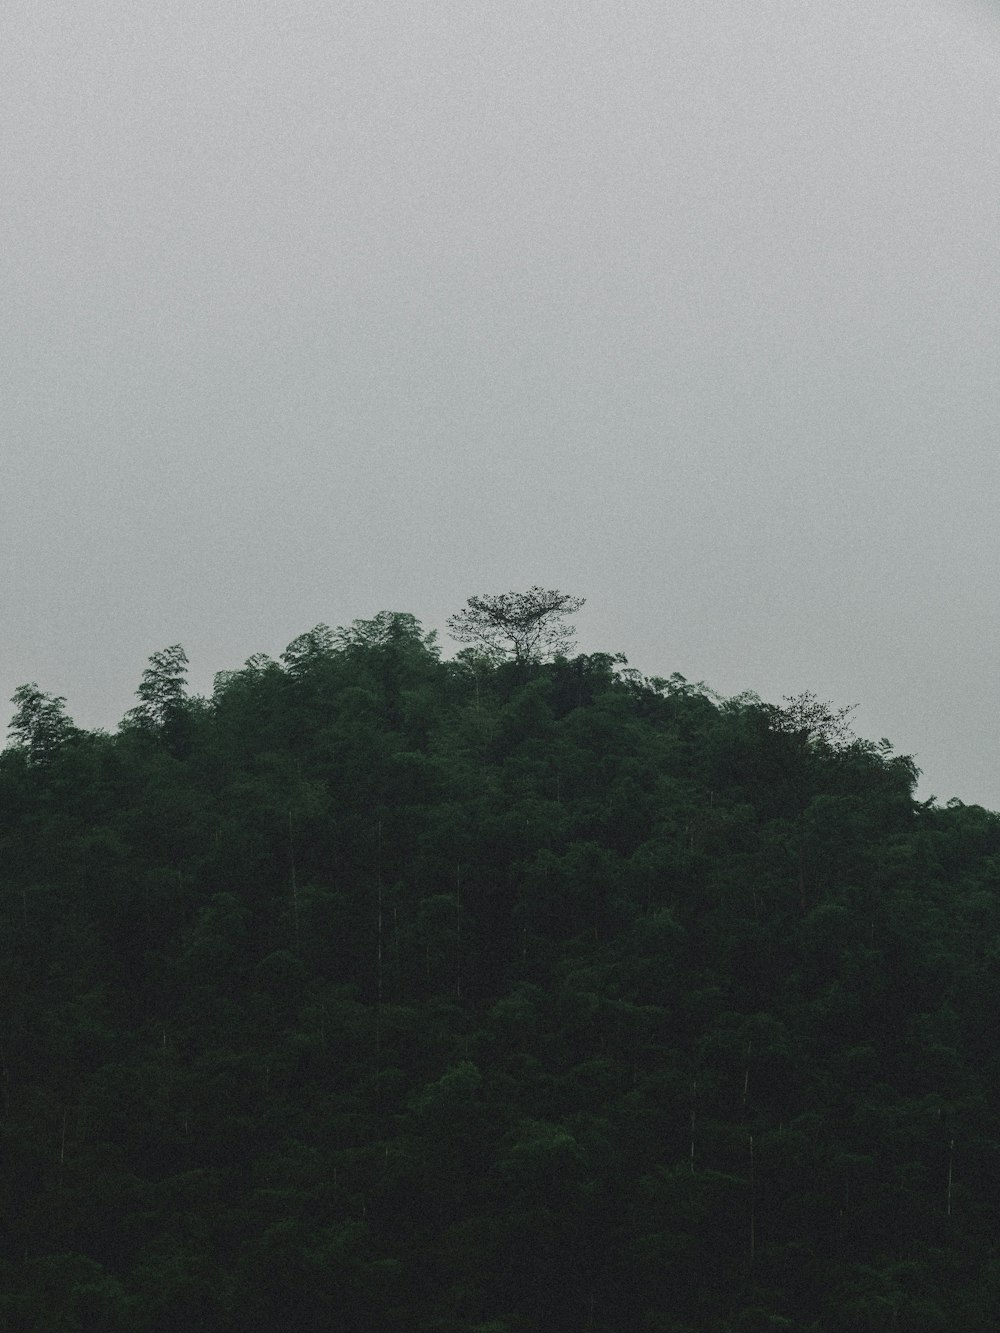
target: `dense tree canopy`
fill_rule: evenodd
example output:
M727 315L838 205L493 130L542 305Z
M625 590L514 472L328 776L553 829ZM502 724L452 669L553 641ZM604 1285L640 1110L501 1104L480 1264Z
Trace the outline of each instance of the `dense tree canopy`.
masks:
M412 615L387 612L337 631L321 626L296 638L277 662L261 654L218 677L210 699L187 695L179 646L151 658L136 709L116 735L83 732L34 684L17 691L11 745L0 757L0 1174L5 1205L0 1255L0 1327L62 1333L255 1329L421 1333L702 1333L983 1330L1000 1326L1000 818L975 806L915 801L913 760L850 735L844 711L805 695L771 706L749 694L725 701L680 676L647 679L614 655L442 655Z
M42 763L53 758L60 748L76 734L76 729L65 711L66 698L43 693L34 682L19 686L10 700L16 708L8 728L11 739L33 763Z

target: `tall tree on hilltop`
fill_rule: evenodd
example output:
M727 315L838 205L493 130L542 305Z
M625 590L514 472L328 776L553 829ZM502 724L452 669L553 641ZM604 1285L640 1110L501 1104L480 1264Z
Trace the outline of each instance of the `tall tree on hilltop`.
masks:
M579 610L585 604L585 599L555 590L546 590L536 584L523 593L514 592L470 597L463 610L447 619L448 630L456 641L473 645L493 660L510 658L519 663L538 661L546 656L567 655L572 650L575 627L565 623L565 617Z
M837 709L833 704L819 700L813 692L805 691L795 696L784 696L784 707L770 705L771 725L774 730L796 735L806 742L820 742L834 749L841 749L847 746L853 738L849 718L859 705L851 705Z
M43 693L35 682L18 686L11 700L16 710L8 728L15 745L25 750L31 763L44 763L51 759L61 746L78 733L77 729L65 711L66 698Z
M319 664L330 662L336 647L334 632L326 624L320 623L291 641L281 655L281 660L289 674L294 677L301 677L306 675Z
M136 693L140 703L126 714L125 724L150 732L161 732L173 752L178 753L185 749L188 738L189 722L185 677L187 672L188 659L182 645L175 644L151 655Z

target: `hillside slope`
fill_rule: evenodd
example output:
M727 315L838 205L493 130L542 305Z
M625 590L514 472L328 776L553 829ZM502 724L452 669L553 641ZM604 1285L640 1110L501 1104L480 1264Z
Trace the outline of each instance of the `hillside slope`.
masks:
M647 680L606 654L500 666L468 653L446 662L410 615L385 614L342 630L303 634L277 662L261 657L219 678L210 700L183 694L183 654L153 658L137 708L116 735L76 731L49 696L22 697L17 743L0 756L0 915L3 1241L0 1250L0 1327L40 1330L404 1330L408 1333L727 1333L731 1330L984 1330L1000 1326L1000 818L977 807L915 803L912 761L847 735L806 698L780 709L748 696L724 703L681 679Z

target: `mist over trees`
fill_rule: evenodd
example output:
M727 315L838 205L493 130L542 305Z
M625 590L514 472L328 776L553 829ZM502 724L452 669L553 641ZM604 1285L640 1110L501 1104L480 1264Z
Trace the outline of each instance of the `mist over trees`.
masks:
M137 689L138 703L114 735L75 728L62 698L22 685L0 765L0 1175L5 1203L0 1259L0 1328L79 1331L290 1329L438 1333L717 1333L988 1329L1000 1325L1000 894L1000 817L979 807L916 801L913 759L853 735L845 709L805 694L771 705L748 693L726 701L680 675L647 677L610 652L568 656L578 598L539 589L471 600L449 625L465 650L449 661L413 615L393 612L300 634L276 660L262 654L217 675L211 697L190 696L179 644L153 655Z

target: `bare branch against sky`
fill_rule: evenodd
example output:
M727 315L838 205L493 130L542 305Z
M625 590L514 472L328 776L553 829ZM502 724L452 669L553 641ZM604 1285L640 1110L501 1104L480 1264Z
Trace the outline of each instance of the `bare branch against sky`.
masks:
M0 99L4 136L0 392L4 416L0 533L4 563L1 691L37 679L83 725L113 725L129 706L148 654L182 641L197 689L259 648L275 653L308 626L403 608L437 628L477 590L567 585L588 597L580 647L624 652L645 671L703 678L720 691L861 700L856 729L916 751L928 791L1000 806L995 727L1000 630L996 608L1000 301L1000 7L934 0L802 4L800 0L602 0L586 5L528 0L339 0L196 0L7 0L0 26Z

